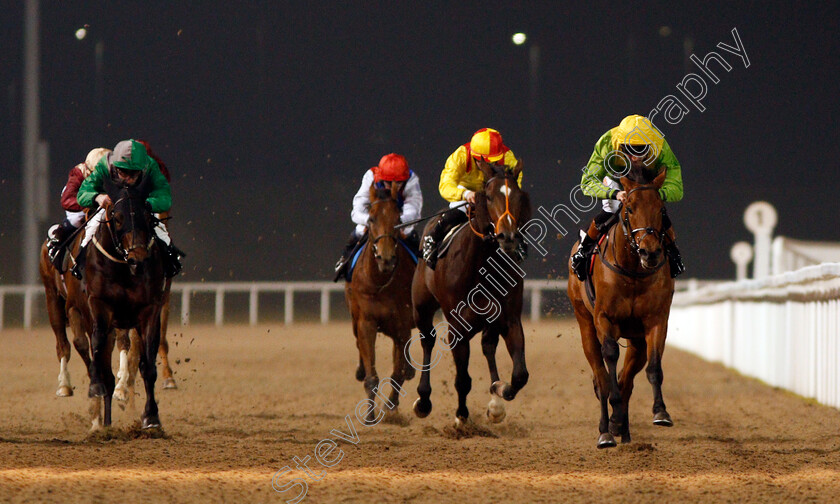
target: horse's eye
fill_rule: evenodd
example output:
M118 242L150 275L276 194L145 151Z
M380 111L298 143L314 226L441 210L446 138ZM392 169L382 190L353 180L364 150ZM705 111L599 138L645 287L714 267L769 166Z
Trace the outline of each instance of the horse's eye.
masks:
M632 214L633 212L632 208L629 206L627 206L627 209L628 213Z

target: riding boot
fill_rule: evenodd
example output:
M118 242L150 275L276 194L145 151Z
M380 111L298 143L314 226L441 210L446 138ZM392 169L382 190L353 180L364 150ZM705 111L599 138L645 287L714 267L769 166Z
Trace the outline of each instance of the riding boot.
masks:
M71 271L72 275L79 280L82 280L86 259L86 249L87 245L81 247L75 259L75 263Z
M336 282L345 274L346 267L352 255L352 253L358 243L360 238L357 235L355 231L352 231L340 258L335 265L335 276L333 281Z
M573 271L579 280L583 281L585 278L587 273L588 259L596 244L597 244L597 240L590 237L588 233L583 233L583 237L577 250L571 259L571 265Z
M456 208L443 213L429 234L424 237L423 242L423 257L428 267L434 271L438 258L438 250L440 243L444 238L449 230L456 225L466 221L467 217L464 212Z
M670 241L665 244L665 253L669 261L671 278L675 278L685 272L685 267L678 248L675 242Z
M48 234L49 241L48 246L48 254L50 261L56 268L60 270L65 253L67 244L65 243L70 236L77 228L71 224L69 220L65 219L62 223L54 225L49 229Z
M171 243L169 245L165 245L163 257L164 273L167 279L178 275L182 269L182 265L179 258L186 255Z

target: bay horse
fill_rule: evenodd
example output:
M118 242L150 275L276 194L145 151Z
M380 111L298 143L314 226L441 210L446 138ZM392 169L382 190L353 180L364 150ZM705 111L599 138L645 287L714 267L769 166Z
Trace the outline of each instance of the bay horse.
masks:
M56 339L56 352L59 363L58 387L55 394L60 397L69 397L74 395L68 365L71 354L71 349L67 334L68 324L73 334L73 344L83 361L87 372L90 366L90 351L89 338L92 331L90 312L80 281L71 275L62 273L51 263L46 240L40 250L39 272L44 286L48 319ZM137 341L136 329L132 329L131 334L118 329L115 336L117 348L120 354L120 370L117 376L118 381L115 387L114 398L123 401L133 401L134 393L134 380L139 364L139 348L130 346L130 340ZM166 338L166 328L168 324L169 302L171 279L166 280L164 307L161 314L161 341L158 355L161 359L161 368L163 376L163 388L172 389L177 388L168 359L168 346ZM78 250L83 235L80 231L67 246L69 250L68 257L74 257ZM98 428L101 423L98 409L90 411L93 429Z
M646 373L653 390L653 424L660 426L672 426L673 422L667 411L662 395L663 376L661 362L666 340L670 307L674 291L674 283L663 247L664 234L662 228L664 204L658 192L665 178L664 170L650 182L642 172L634 170L620 180L627 197L619 210L618 221L608 232L597 249L591 274L595 292L594 307L585 291L585 286L570 268L567 292L580 328L584 353L593 371L593 386L601 407L598 448L616 447L615 436L621 435L622 443L631 442L628 411L635 375L647 364ZM627 340L625 359L620 375L617 370L620 337ZM612 409L612 416L608 417L608 402Z
M92 321L90 341L91 354L89 398L104 398L104 426L111 424L111 401L116 385L111 367L111 356L114 345L113 329L136 329L139 336L139 369L144 381L146 402L141 419L143 428L159 427L160 423L154 389L157 373L155 362L160 342L161 314L165 297L166 282L161 247L155 245L154 215L145 203L151 187L149 178L144 176L136 186L118 184L106 176L103 187L113 203L105 211L105 216L86 251L85 290Z
M417 417L426 417L432 410L430 372L441 356L439 349L432 364L432 353L437 337L437 328L433 326L433 317L438 309L442 309L448 326L446 346L451 350L456 368L455 386L458 396L455 424L460 427L469 419L466 401L472 382L468 369L471 338L480 331L482 349L488 364L491 382L490 392L491 398L486 414L490 422L500 422L506 415L502 399L510 402L527 382L529 376L525 362L524 339L521 318L525 274L512 258L522 237L517 227L530 219L531 210L529 195L520 189L517 180L522 168L521 160L512 168L476 161L485 179L484 188L476 193L475 208L468 219L470 229L462 228L453 238L447 254L439 258L435 270L428 268L424 260L417 265L412 284L412 299L415 320L420 333L423 355L420 381L417 389L419 396L413 407ZM500 381L495 355L500 335L504 340L513 362L511 384ZM424 234L429 234L436 223L428 222Z
M345 298L352 316L353 330L360 359L355 378L363 382L368 399L373 400L380 384L375 365L375 342L378 331L393 339L391 389L388 406L392 412L398 406L400 395L406 394L401 388L405 380L410 380L415 374L414 369L405 360L403 349L409 340L414 323L411 308L411 281L415 266L412 256L401 242L396 226L400 223L400 212L398 198L402 183L393 182L390 189L377 189L371 185L368 227L368 240L358 259L350 281L345 284ZM373 410L369 408L367 419L373 421Z

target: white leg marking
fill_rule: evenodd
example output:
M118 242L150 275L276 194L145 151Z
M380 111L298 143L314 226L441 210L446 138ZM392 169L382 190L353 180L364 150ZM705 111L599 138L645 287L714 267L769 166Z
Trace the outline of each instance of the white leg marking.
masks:
M67 366L68 359L66 357L62 357L60 361L60 371L58 377L58 388L56 392L56 395L64 397L65 396L70 396L73 394L70 379L70 375Z
M499 423L505 418L506 414L504 403L502 399L495 394L490 394L491 398L489 404L488 403L487 416L488 420L493 423Z
M113 398L120 401L126 401L128 398L128 381L129 377L128 364L128 352L125 350L120 350L120 366L117 375L117 383L113 394Z

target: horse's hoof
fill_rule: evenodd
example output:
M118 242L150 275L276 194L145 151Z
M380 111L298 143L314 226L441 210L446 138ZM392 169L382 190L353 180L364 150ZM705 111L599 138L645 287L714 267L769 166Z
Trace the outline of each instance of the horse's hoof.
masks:
M142 429L160 428L161 426L159 418L156 416L145 418L142 419Z
M606 448L611 448L616 446L616 441L612 434L608 433L602 433L599 437L597 448L601 449Z
M365 371L363 367L359 366L356 371L355 373L355 377L357 381L362 382L364 381L366 374L365 376Z
M467 424L468 422L468 418L457 416L456 414L455 419L454 426L456 429L460 429L464 428Z
M413 409L416 416L420 418L424 418L428 416L432 409L431 401L428 400L424 401L420 398L417 398L413 404Z
M61 397L68 397L73 396L73 389L68 386L61 386L57 389L56 394L56 396Z
M654 415L653 424L658 426L671 427L675 424L672 422L670 415L666 411L662 411L657 413Z
M171 377L163 379L163 385L162 383L163 389L177 389L177 385L175 380Z
M632 441L629 433L625 433L627 434L622 434L621 439L621 443L624 444L630 443Z
M499 423L503 421L506 417L506 412L502 407L501 411L496 410L495 412L491 411L495 408L488 408L486 411L486 416L489 422L494 423Z
M107 393L105 385L100 383L92 383L89 387L89 398L102 397L106 397Z
M488 405L486 412L486 416L489 422L494 423L499 423L506 417L506 413L504 404L496 395L491 395L491 399Z
M121 402L126 402L128 398L128 393L126 389L120 386L117 386L114 391L113 396L114 399Z

